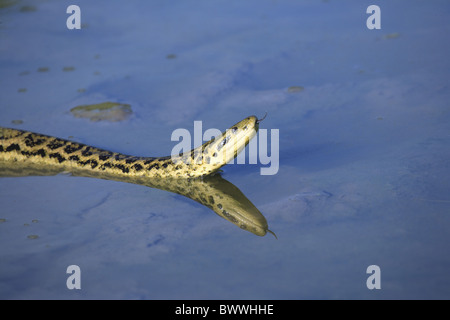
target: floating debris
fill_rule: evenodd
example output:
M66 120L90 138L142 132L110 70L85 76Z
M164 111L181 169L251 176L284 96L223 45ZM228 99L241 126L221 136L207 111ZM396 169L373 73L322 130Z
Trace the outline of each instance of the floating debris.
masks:
M323 190L319 191L310 191L300 192L289 197L289 200L296 201L301 200L299 199L318 198L329 198L334 195L333 194L327 191Z
M300 92L304 90L304 87L300 86L292 86L288 88L287 91L289 93L296 93Z
M23 93L27 91L27 89L25 88L19 88L18 91L19 93Z
M40 237L37 235L28 235L27 238L30 239L37 239Z
M389 33L391 34L387 34L383 36L383 39L395 39L399 37L401 35L398 33Z
M6 219L2 218L0 218L0 223L2 223L6 222Z
M173 59L177 58L176 54L169 54L165 57L168 59Z
M37 72L48 72L50 69L47 67L41 67L37 69Z
M17 119L16 120L12 120L11 123L15 125L18 125L23 124L23 120Z
M71 66L67 66L62 68L63 72L70 72L75 70L75 67Z
M29 5L25 5L21 7L19 11L22 12L35 12L37 11L37 7L35 6Z
M17 0L1 0L0 3L0 9L15 5L17 2Z
M102 121L107 121L114 122L126 120L133 113L130 105L112 102L106 102L102 103L89 105L83 105L75 107L70 110L73 115L78 118L86 118L93 122Z

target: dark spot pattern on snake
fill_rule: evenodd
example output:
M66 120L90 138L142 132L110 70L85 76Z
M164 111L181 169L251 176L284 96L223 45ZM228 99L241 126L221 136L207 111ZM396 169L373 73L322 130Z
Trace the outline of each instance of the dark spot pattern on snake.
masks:
M126 155L67 140L41 134L20 130L4 128L0 128L0 160L17 161L26 160L30 164L57 166L62 170L70 172L80 170L87 172L91 170L104 172L113 175L152 177L156 178L175 177L191 178L209 175L215 172L229 161L225 158L226 153L232 155L226 147L231 138L238 136L237 143L244 146L255 134L257 129L256 123L257 118L253 116L243 120L224 132L219 136L213 138L209 141L198 147L179 155L160 157L143 157ZM253 132L243 132L242 127L255 128ZM224 160L217 162L217 157Z

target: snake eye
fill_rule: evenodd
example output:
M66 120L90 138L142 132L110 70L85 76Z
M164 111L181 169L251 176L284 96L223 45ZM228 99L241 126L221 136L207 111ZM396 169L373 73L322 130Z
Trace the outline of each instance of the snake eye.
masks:
M222 140L217 147L217 151L220 151L226 142L224 141L226 140Z

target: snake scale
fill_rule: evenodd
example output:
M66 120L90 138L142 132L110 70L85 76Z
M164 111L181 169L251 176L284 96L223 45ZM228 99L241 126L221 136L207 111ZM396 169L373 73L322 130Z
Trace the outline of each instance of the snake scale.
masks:
M269 232L273 234L268 228L266 219L238 188L218 175L213 174L239 154L257 133L261 119L254 116L250 116L237 123L218 136L200 146L182 154L162 157L144 157L127 155L98 148L84 144L46 135L20 130L0 127L0 176L54 175L63 172L68 172L74 175L134 183L183 195L194 200L211 209L220 216L238 226L257 235L262 236Z

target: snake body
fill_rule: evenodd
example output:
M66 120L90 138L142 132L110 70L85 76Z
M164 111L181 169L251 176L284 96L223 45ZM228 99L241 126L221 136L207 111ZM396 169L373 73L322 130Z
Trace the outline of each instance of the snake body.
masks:
M0 127L0 160L11 162L25 162L40 165L57 167L69 172L80 171L100 172L117 176L135 176L151 178L165 178L169 177L186 178L205 176L214 173L231 160L242 150L255 135L258 129L258 119L254 116L250 116L236 124L217 137L186 153L163 157L143 157L126 155L63 139L31 132Z

